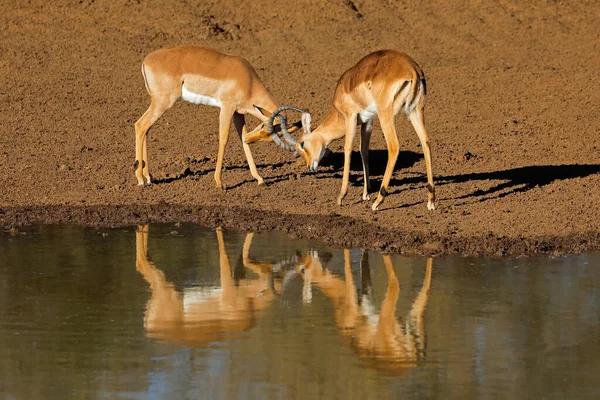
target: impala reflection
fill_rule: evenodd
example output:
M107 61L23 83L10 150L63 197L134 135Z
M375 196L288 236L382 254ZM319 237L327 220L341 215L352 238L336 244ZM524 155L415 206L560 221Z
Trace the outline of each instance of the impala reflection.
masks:
M372 300L372 286L368 252L363 253L360 264L360 269L362 285L360 298L352 273L350 251L344 249L344 278L340 277L327 269L324 262L317 252L308 252L305 264L299 266L298 272L304 277L304 285L303 296L305 301L311 301L313 286L319 289L332 301L334 308L334 319L339 332L360 359L364 366L395 374L402 373L415 366L425 353L425 329L423 319L429 296L432 271L432 258L427 258L425 275L422 287L414 302L408 315L400 321L395 314L400 291L400 284L389 256L382 256L387 274L387 286L385 296L378 313Z
M274 264L257 263L249 256L254 234L250 233L246 236L242 252L243 265L255 273L258 277L254 279L238 279L233 273L224 243L222 231L217 228L216 235L218 244L220 276L220 287L200 287L186 288L179 292L166 278L164 274L148 257L148 226L139 226L136 233L136 268L150 285L151 297L147 305L144 323L148 337L184 342L192 346L204 346L214 341L219 341L248 330L254 326L261 315L281 290L282 278L274 272Z

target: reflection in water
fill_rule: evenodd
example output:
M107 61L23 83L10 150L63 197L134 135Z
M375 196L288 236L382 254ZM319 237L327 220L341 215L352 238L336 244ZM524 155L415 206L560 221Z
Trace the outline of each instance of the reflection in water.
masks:
M257 399L306 398L338 399L527 398L600 398L600 253L555 258L501 259L442 257L432 260L330 248L317 241L292 240L276 233L250 234L217 231L190 224L179 226L156 224L148 227L98 230L73 226L39 226L15 237L0 232L0 399L123 398L127 399L166 398Z
M299 272L303 275L305 283L303 293L304 301L311 301L311 284L317 287L333 302L335 322L341 333L363 362L364 366L375 368L391 373L400 373L411 367L416 366L416 361L424 355L425 340L423 316L427 303L431 282L432 258L427 259L425 276L422 288L414 302L405 324L401 324L396 317L396 308L400 291L400 285L389 255L384 255L383 259L387 275L387 289L378 314L371 299L372 285L368 252L363 252L360 264L360 275L362 283L361 298L357 289L352 272L350 250L344 249L344 280L324 267L317 252L308 252L305 263L299 266Z
M281 268L274 272L274 264L260 263L250 258L250 251L254 234L250 233L246 235L242 251L243 267L253 271L258 278L247 278L245 272L232 270L221 229L216 229L219 257L220 287L206 287L198 286L178 291L166 280L165 276L148 257L148 226L139 226L136 232L136 268L150 285L151 298L147 305L144 323L149 337L179 341L184 341L187 345L202 346L214 341L224 340L254 327L264 310L270 306L277 293L281 292L282 283ZM305 256L296 257L296 270L304 279L302 294L304 303L310 303L312 298L312 286L319 288L333 303L335 324L365 366L393 373L400 373L411 367L423 356L425 341L423 316L427 303L431 281L432 258L427 259L425 276L422 288L412 306L409 316L402 325L396 317L396 307L400 292L400 284L389 256L384 254L383 259L387 275L387 290L378 313L370 295L372 288L369 253L363 252L360 264L362 291L360 299L352 272L350 249L344 249L344 279L329 270L322 264L322 259L328 260L331 256L328 251L323 259L316 250L305 251ZM287 280L291 277L288 271Z
M165 276L148 257L148 225L139 226L136 232L136 268L151 286L151 298L148 303L144 322L149 337L184 341L187 345L202 346L214 341L227 339L231 334L245 331L253 327L263 311L270 305L281 285L281 278L274 276L273 264L258 263L250 258L250 250L254 233L247 234L242 251L243 266L253 271L259 277L254 279L243 278L245 272L232 270L225 246L221 229L216 230L219 255L220 287L199 287L187 288L179 292L166 280Z

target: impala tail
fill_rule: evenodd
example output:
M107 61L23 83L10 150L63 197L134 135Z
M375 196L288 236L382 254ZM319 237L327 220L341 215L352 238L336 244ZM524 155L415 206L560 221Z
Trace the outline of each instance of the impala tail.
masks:
M413 79L411 83L410 93L407 97L404 106L404 112L410 119L410 115L412 111L416 109L420 101L425 99L426 94L426 80L424 75L420 75L415 74ZM417 82L416 85L412 83Z

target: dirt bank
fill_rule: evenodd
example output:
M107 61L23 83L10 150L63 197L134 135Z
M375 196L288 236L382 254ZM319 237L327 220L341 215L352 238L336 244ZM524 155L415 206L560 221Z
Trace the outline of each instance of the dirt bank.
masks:
M0 46L0 222L5 229L19 224L68 222L98 225L115 225L151 221L195 221L211 226L219 224L242 229L279 229L298 236L319 237L331 243L414 253L508 254L512 255L600 250L600 190L600 124L597 113L600 97L599 6L596 1L515 1L424 4L415 2L359 1L238 2L227 0L210 2L112 1L92 0L49 2L33 0L30 5L10 0L3 13ZM258 187L248 171L239 140L233 133L226 152L223 180L228 190L215 189L213 175L217 146L218 109L178 102L151 130L149 142L150 169L158 184L138 189L133 171L134 142L133 125L149 105L139 65L150 50L183 43L198 43L247 57L278 101L310 108L317 124L327 112L337 77L362 56L375 49L392 48L407 52L420 63L428 79L427 124L431 140L439 206L433 213L426 210L425 166L418 140L405 118L396 119L402 150L386 201L375 215L361 199L362 177L359 155L355 153L347 204L340 208L334 203L341 183L342 143L332 145L334 152L317 174L307 174L292 156L272 144L258 143L251 148L267 187ZM382 134L376 122L371 160L374 189L378 189L387 156Z

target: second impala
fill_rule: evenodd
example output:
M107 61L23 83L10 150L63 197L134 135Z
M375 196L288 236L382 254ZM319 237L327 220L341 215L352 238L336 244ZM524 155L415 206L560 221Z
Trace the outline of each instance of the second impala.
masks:
M428 210L435 210L435 193L432 172L432 166L429 142L424 124L424 103L426 91L425 77L421 69L414 60L407 55L393 50L382 50L370 54L361 59L357 64L343 73L336 86L333 101L333 109L318 128L311 132L309 115L303 117L305 133L296 145L296 150L304 159L309 170L315 171L326 152L330 143L345 136L343 182L337 202L340 206L348 188L351 153L358 123L361 127L361 154L363 162L364 180L363 200L369 200L370 183L369 178L368 153L374 117L378 116L386 142L388 153L388 160L378 196L372 206L373 211L377 210L387 194L388 187L399 152L399 144L393 118L401 111L408 116L420 140L425 158L428 183ZM261 138L259 134L247 135L246 142L250 143Z

